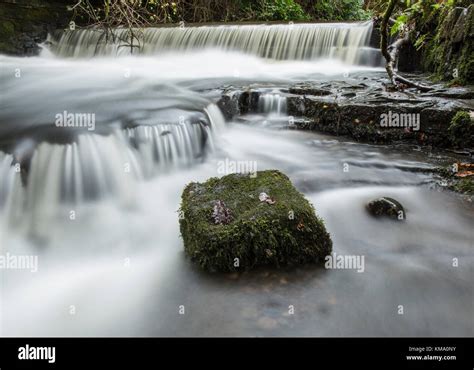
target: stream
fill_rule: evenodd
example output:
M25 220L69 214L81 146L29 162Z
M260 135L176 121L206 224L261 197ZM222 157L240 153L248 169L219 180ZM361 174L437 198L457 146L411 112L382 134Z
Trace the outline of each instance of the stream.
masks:
M473 205L441 187L439 178L430 171L437 166L453 163L454 155L409 145L387 146L357 143L345 138L289 129L285 101L278 90L291 83L334 79L350 81L355 76L384 75L375 51L367 45L371 29L365 24L328 26L276 26L227 29L149 30L144 52L133 56L108 46L93 49L98 39L88 31L52 38L39 57L23 58L0 56L2 93L0 116L0 254L38 256L38 271L1 269L0 334L6 336L474 336L474 250ZM210 274L202 272L185 257L177 216L183 187L190 182L220 176L222 161L254 164L259 170L279 168L314 205L318 215L322 217L333 241L333 253L365 256L365 271L326 269L311 266L289 269L260 269L244 273ZM227 122L216 104L223 87L252 84L264 89L258 112ZM401 223L371 218L364 208L367 202L382 195L399 199L406 209L407 221ZM63 127L54 123L63 113L94 113L93 126ZM283 54L286 43L303 45ZM280 27L293 27L291 36Z

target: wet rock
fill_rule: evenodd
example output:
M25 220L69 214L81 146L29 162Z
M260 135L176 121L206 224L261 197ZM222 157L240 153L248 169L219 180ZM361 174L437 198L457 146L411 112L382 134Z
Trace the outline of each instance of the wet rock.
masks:
M239 110L241 114L250 113L254 113L258 112L258 108L259 104L258 104L261 93L261 91L248 89L250 90L243 91L239 96Z
M388 144L401 142L440 147L452 147L447 128L451 120L458 111L469 109L469 100L463 98L470 96L472 91L468 89L456 89L456 96L451 96L445 92L436 89L431 93L419 95L411 95L404 93L391 93L379 89L380 81L367 81L365 89L356 89L351 85L334 82L334 89L338 91L328 96L310 95L314 87L308 89L308 94L292 95L287 96L287 107L289 116L306 117L293 121L296 128L316 131L336 135L349 136L357 140L379 144ZM409 118L412 124L408 126L382 125L382 117L388 114L402 115Z
M255 177L244 174L232 174L219 178L212 178L204 183L191 183L183 190L181 207L180 228L186 254L203 269L210 271L235 271L248 270L258 266L278 266L296 265L321 261L332 251L332 242L321 219L316 216L313 206L296 190L287 176L276 170L258 171ZM264 192L273 201L260 201L259 196Z
M234 117L240 114L239 103L239 98L237 94L224 92L219 100L217 104L224 116L227 120L231 120Z
M382 197L369 202L366 206L367 211L373 216L378 218L381 217L387 217L396 220L405 220L406 216L404 208L398 201L392 198L388 197Z
M323 96L330 95L331 91L328 89L316 87L309 84L304 84L302 85L296 85L289 88L288 91L289 93L297 95L308 95Z
M338 136L349 136L359 141L377 144L391 144L406 143L443 148L452 148L456 146L450 138L448 128L451 121L458 111L468 111L473 109L472 100L474 90L469 87L446 88L442 85L433 85L433 91L420 94L408 89L404 92L387 92L383 86L386 76L386 72L374 72L351 76L351 81L333 80L329 83L324 80L293 84L286 89L280 89L286 98L287 111L289 118L287 123L283 121L283 126L292 129L312 130ZM252 123L254 118L245 120L244 117L251 117L258 109L259 95L263 90L253 84L251 87L233 87L226 90L219 104L225 106L224 112L235 119L236 114L244 115L240 120L247 123ZM409 127L382 126L381 117L390 113L407 116L417 124ZM412 79L422 83L429 84L415 75L407 75ZM230 100L234 108L229 110Z
M70 16L67 11L65 2L56 0L0 0L0 52L11 55L26 56L37 55L41 49L37 44L46 40L48 32L50 33L59 28L65 27L68 21Z

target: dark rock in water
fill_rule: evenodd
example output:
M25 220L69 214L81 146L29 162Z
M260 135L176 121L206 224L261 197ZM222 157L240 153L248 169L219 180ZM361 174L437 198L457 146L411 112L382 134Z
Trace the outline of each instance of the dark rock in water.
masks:
M225 91L220 99L217 104L224 116L227 120L231 120L234 117L239 115L240 113L239 99L239 95L235 93L231 93L227 95Z
M332 251L332 243L322 220L318 218L312 205L296 190L287 176L276 170L258 171L255 176L244 174L233 174L218 178L212 178L203 183L192 183L186 186L182 195L180 229L186 254L203 269L210 271L232 271L247 270L259 266L273 266L296 265L321 261Z
M368 203L366 207L369 213L375 217L387 217L393 219L402 221L406 219L406 214L403 206L396 200L392 198L388 197L382 197Z
M239 110L241 114L256 112L258 112L258 104L260 96L262 92L257 90L248 89L248 90L242 92L239 97Z

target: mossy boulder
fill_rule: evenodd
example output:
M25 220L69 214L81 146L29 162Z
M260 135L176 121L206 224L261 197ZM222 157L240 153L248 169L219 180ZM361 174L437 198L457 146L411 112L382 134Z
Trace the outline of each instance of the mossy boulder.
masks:
M449 126L448 130L450 139L453 145L459 147L474 146L474 123L468 111L459 111L452 119Z
M233 174L218 178L212 178L203 183L191 183L183 190L180 214L180 227L186 254L203 269L210 271L236 271L247 270L259 266L288 266L321 261L332 251L332 242L322 220L316 216L314 208L294 186L286 175L276 170L258 171L254 176L243 174Z

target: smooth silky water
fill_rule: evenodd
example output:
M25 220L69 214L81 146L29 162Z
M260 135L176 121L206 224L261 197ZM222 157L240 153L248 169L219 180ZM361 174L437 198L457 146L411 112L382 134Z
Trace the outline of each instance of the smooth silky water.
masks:
M286 102L275 87L300 81L351 79L353 75L381 74L377 54L368 47L369 24L336 25L244 26L146 30L146 44L140 54L131 56L115 46L97 46L97 35L91 30L51 37L52 44L37 58L15 58L0 56L2 94L0 117L0 236L1 254L39 255L39 271L1 270L1 336L93 336L97 335L172 336L253 336L257 335L294 336L450 336L473 335L473 207L451 193L438 190L437 180L428 170L451 159L409 147L397 148L362 144L314 133L280 129L282 121L287 121ZM256 161L259 170L274 168L284 171L315 206L331 234L336 254L365 255L365 271L327 270L311 266L287 270L262 269L242 274L204 274L185 257L179 233L178 214L181 191L187 183L218 176L219 161ZM257 113L246 123L226 122L215 104L219 87L250 83L266 85ZM396 197L407 209L407 221L403 223L376 220L366 215L365 202L382 195ZM54 127L54 116L64 111L96 114L95 130ZM15 163L25 164L26 174L15 172ZM453 258L459 258L459 267L452 267ZM399 304L404 306L404 315L397 314ZM186 314L178 314L182 304ZM296 314L287 313L292 305Z

